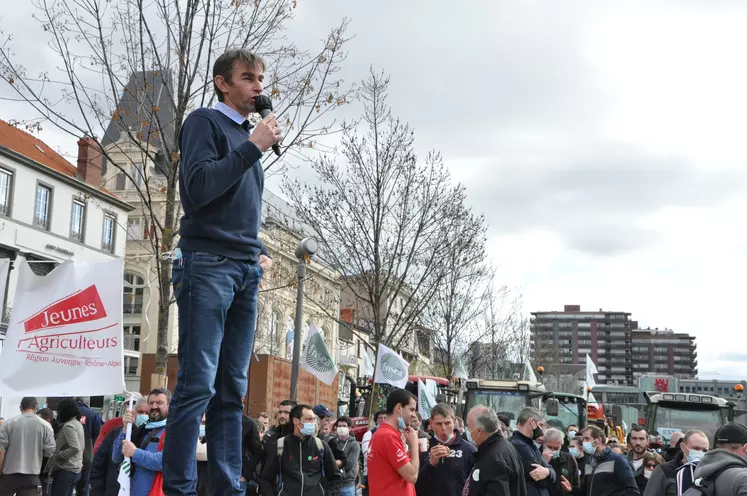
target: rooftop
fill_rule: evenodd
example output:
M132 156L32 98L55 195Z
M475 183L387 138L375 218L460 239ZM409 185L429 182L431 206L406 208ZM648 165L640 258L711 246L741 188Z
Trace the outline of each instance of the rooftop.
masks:
M114 201L122 203L116 196L104 188L96 189L86 182L79 178L77 168L49 146L42 140L3 120L0 120L0 152L19 155L54 172L75 180L81 188L96 191ZM128 205L127 209L132 210Z

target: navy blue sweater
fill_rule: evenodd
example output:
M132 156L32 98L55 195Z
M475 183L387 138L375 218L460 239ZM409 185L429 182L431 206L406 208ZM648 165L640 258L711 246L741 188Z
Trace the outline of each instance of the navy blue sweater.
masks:
M179 139L180 153L179 187L184 214L181 219L179 247L183 250L202 251L235 259L256 261L260 253L267 254L258 236L260 225L264 176L260 160L262 153L249 139L250 131L217 110L201 108L192 112L183 123Z
M437 445L444 444L435 437L430 438L428 451L420 453L420 469L416 485L416 492L418 496L430 496L434 495L445 496L461 496L466 481L475 463L475 455L477 448L472 444L464 440L456 432L456 438L452 444L447 446L451 449L450 457L445 458L435 467L430 464L430 449Z
M557 478L555 471L543 458L540 451L534 444L533 440L516 430L511 438L511 443L514 447L521 458L524 471L527 491L527 496L550 496L549 488L553 486L556 482ZM534 481L529 475L535 468L533 464L539 465L548 468L551 472L548 478L538 481Z

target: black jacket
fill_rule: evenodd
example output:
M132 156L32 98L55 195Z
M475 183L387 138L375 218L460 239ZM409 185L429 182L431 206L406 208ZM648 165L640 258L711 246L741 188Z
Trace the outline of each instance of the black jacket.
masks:
M640 496L640 492L634 478L633 471L627 459L611 451L610 448L605 448L604 451L596 455L596 463L591 474L586 477L584 481L585 489L586 496Z
M527 496L527 492L521 459L512 445L498 431L480 445L475 455L476 461L466 483L463 496Z
M549 488L555 485L558 478L555 472L545 460L539 450L534 444L533 440L516 430L511 439L511 444L514 446L522 461L526 486L528 496L550 496ZM550 475L545 479L538 481L534 481L529 474L537 468L531 465L539 465L550 469Z
M428 451L420 453L420 468L416 486L417 496L429 496L436 495L445 496L461 496L466 481L475 463L475 455L477 448L472 444L462 439L457 432L453 443L447 446L452 450L448 458L444 458L434 467L430 462L430 449L436 446L444 444L435 437L429 439Z
M567 453L561 451L558 457L551 459L550 464L553 469L556 473L557 479L555 484L549 488L550 496L560 496L567 494L562 487L562 480L561 476L565 477L571 485L572 491L580 487L579 469L575 459Z
M120 486L117 480L119 472L119 464L112 461L112 450L114 442L121 432L123 427L118 427L109 433L100 446L93 458L90 473L90 494L93 496L118 496L119 492Z
M321 496L325 495L338 496L341 477L331 447L322 441L322 454L318 450L315 438L311 436L301 438L292 434L285 437L282 460L278 459L277 442L271 442L265 446L266 456L260 483L260 491L263 496ZM327 482L327 491L324 490L323 477Z
M242 476L248 481L253 481L257 482L257 478L255 474L257 467L262 459L262 447L259 435L259 429L254 420L244 414L242 417Z

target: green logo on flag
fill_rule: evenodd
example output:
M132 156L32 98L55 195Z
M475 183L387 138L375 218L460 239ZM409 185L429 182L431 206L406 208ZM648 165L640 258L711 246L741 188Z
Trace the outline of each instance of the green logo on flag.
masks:
M381 371L385 378L391 381L400 381L406 377L407 372L404 368L399 358L390 353L385 353L381 359Z
M311 336L306 351L305 349L306 359L306 363L314 370L320 373L326 373L334 370L335 365L331 355L327 349L321 334L316 333Z
M430 402L426 393L425 389L423 388L420 392L420 396L419 400L422 406L422 409L429 412L433 407L433 406Z

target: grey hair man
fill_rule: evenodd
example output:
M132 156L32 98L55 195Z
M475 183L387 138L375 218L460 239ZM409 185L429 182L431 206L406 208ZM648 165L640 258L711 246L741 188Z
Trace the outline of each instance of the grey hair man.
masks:
M470 437L478 447L477 460L468 478L464 489L463 496L481 496L485 495L500 496L526 495L526 488L521 460L513 446L504 437L500 431L500 422L495 412L488 407L479 404L468 413L466 429Z
M556 486L558 478L555 472L545 460L541 454L539 441L543 436L546 423L543 415L537 408L527 407L520 412L517 421L517 428L510 441L516 449L522 461L527 488L527 496L550 496L549 488Z
M545 431L543 436L544 442L543 446L545 459L556 473L558 478L554 487L549 491L554 495L566 494L572 492L580 487L579 473L578 466L574 457L561 450L564 444L565 435L562 431L552 428Z

